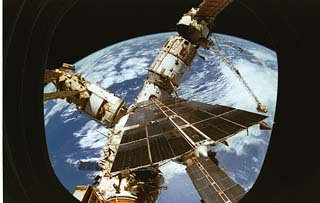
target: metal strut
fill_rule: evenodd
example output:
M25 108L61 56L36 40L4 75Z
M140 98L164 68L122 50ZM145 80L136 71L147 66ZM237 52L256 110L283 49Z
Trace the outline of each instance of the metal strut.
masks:
M239 71L235 66L235 65L228 60L221 51L214 46L211 46L210 49L212 51L217 55L225 62L232 72L234 72L245 87L248 91L250 94L254 99L257 104L257 108L256 106L257 111L264 113L267 113L268 111L267 107L260 102L257 97L253 92L251 88L250 88L248 84L243 78Z
M254 54L247 50L240 47L236 45L230 41L223 39L222 38L217 36L216 34L212 33L212 34L214 37L214 43L217 47L219 50L220 48L218 45L218 41L224 43L222 44L226 44L235 49L251 57L255 60L255 62L262 66L263 66L263 62L255 56L254 55Z

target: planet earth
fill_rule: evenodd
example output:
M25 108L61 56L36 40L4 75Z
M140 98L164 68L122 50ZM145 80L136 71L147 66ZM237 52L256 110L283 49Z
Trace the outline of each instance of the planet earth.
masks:
M108 134L108 129L78 112L75 107L64 100L60 99L44 102L44 114L47 146L51 163L56 175L62 184L72 194L76 185L84 185L91 184L98 172L80 171L78 167L80 161L97 161L101 155L103 146L107 143L104 134ZM167 38L178 33L172 32L143 36L118 43L100 50L86 57L75 63L76 71L82 74L88 81L97 83L124 99L128 107L131 104L140 91L147 76L147 70ZM220 57L210 51L199 48L198 53L205 58L196 57L192 65L185 75L178 90L179 97L211 104L218 104L230 106L250 111L256 112L256 103L240 81L230 70ZM262 103L268 107L268 118L266 122L272 127L274 118L277 93L278 74L277 57L274 51L253 42L235 37L216 33L212 38L216 45L233 64L237 67L244 78ZM228 139L229 147L222 144L210 149L216 152L220 165L234 181L241 185L246 191L250 190L258 176L264 161L272 131L261 131L258 126L253 126L246 131ZM158 203L181 202L200 202L200 197L187 174L183 165L171 161L160 167L165 179L164 185L168 186L168 190L161 191L158 199ZM43 92L51 92L56 90L52 84L48 84Z

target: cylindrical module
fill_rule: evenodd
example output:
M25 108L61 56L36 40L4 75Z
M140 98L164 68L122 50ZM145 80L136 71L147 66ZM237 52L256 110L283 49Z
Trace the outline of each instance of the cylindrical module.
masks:
M153 78L152 74L156 73L157 74L168 80L171 84L165 84L171 86L173 85L176 89L179 86L180 82L188 68L191 64L197 52L195 47L187 40L180 36L172 36L167 40L152 64L149 70L149 79ZM164 84L158 84L156 79L154 82L161 87Z
M90 98L88 99L86 104L84 108L79 110L86 113L87 114L92 117L96 120L100 122L104 125L108 127L112 127L118 122L120 118L126 114L126 107L124 101L120 98L116 96L112 93L104 89L97 85L92 83L93 84L91 84L87 86L87 90L90 94Z
M163 46L151 66L148 72L148 78L145 83L141 91L136 100L136 104L137 103L149 100L153 96L160 98L164 98L170 96L172 92L177 89L184 75L188 69L191 64L197 53L197 48L187 40L180 36L170 36Z
M161 91L163 90L158 87L161 85L155 85L155 82L151 81L149 76L149 79L145 81L144 85L143 85L142 89L139 94L136 101L137 103L149 100L151 96L155 96L158 98L163 98L168 97L171 95L167 92L165 91ZM153 76L157 76L157 75L153 73ZM158 82L160 82L159 80ZM150 75L150 72L149 73Z
M105 89L96 84L89 82L82 77L79 73L73 75L70 71L66 71L66 69L72 69L73 66L66 64L64 64L62 68L48 71L46 71L45 75L45 79L49 82L53 82L58 90L57 92L47 93L43 96L45 100L60 98L65 98L67 102L75 104L78 110L84 113L105 126L109 128L114 126L119 120L123 116L127 113L127 108L126 108L124 100Z

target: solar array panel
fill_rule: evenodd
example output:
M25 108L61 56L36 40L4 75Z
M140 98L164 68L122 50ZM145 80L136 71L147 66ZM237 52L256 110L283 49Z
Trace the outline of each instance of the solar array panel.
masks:
M147 141L146 139L128 144L121 144L118 150L117 155L112 167L112 171L119 171L121 170L134 168L147 165L150 164Z
M203 201L206 202L224 203L229 202L238 202L245 194L245 190L241 186L237 184L231 179L227 176L225 172L220 169L210 158L201 157L197 158L191 158L192 163L188 165L186 169L188 174L196 188Z
M146 136L145 127L143 126L141 127L140 127L125 131L122 138L121 143L121 144L130 143L130 142L146 138Z
M127 130L125 130L111 171L114 172L128 168L133 168L155 164L165 160L174 159L190 151L203 142L223 142L228 138L245 129L264 120L266 116L245 111L226 106L205 104L200 102L190 101L179 98L170 98L162 101L156 100L138 103L136 111L130 115L125 126Z
M201 3L199 7L199 11L197 12L196 16L207 17L214 17L218 15L226 6L230 4L233 0L204 0L203 3Z
M178 130L163 131L141 140L136 141L132 141L129 143L121 143L117 153L116 158L113 164L111 172L114 172L130 168L131 169L149 165L180 156L189 151L193 149L191 145L186 141ZM144 134L147 132L143 132ZM148 147L150 150L149 152Z

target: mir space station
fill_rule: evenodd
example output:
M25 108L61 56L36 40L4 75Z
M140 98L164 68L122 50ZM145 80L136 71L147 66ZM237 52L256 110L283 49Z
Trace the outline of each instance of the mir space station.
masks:
M57 99L66 99L70 104L74 104L79 111L109 129L111 133L105 146L100 161L96 164L81 162L79 168L83 170L99 170L100 174L94 180L92 184L85 186L76 186L74 196L83 203L147 203L156 202L161 190L170 189L163 185L165 179L158 167L168 161L173 160L186 166L186 171L204 203L225 203L238 202L245 194L245 190L238 184L228 177L224 170L220 168L214 153L208 150L209 147L221 143L228 145L227 139L254 125L260 125L260 130L268 130L272 129L263 121L268 117L262 114L267 113L267 107L261 104L235 66L229 62L213 41L209 38L213 33L214 18L233 0L204 0L197 8L193 8L182 16L181 20L177 24L178 35L169 37L161 49L149 69L148 74L140 93L130 107L126 106L124 100L98 85L88 81L75 71L75 66L64 63L60 68L52 70L46 70L44 83L52 82L57 87L57 92L45 93L44 100ZM184 75L197 55L197 48L201 48L211 51L221 58L238 77L256 101L258 114L222 105L212 105L184 99L178 96L177 89Z

